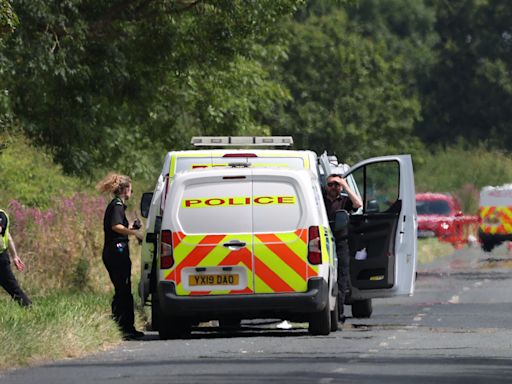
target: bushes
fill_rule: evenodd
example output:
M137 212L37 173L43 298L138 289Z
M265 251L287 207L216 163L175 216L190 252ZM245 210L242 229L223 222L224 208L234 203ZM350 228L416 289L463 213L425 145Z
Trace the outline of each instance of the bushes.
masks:
M61 168L54 164L50 154L31 145L29 141L21 135L14 133L0 132L0 173L2 181L2 188L0 188L0 206L5 207L13 199L20 201L23 205L42 208L48 208L55 196L69 196L81 189L82 184L78 178L74 178L63 175Z
M70 198L62 197L54 199L51 207L45 210L36 208L24 207L18 200L11 200L8 208L12 223L12 232L20 254L25 260L30 269L28 274L26 283L39 292L50 291L57 289L71 289L104 291L110 286L101 259L101 252L103 240L102 226L103 214L106 202L103 197L90 196L83 193L76 193Z
M483 146L479 148L467 148L462 143L456 146L437 150L425 156L424 162L415 168L415 175L416 191L421 192L450 192L456 195L461 202L464 212L475 215L478 207L479 191L484 185L499 185L512 182L512 155L500 151L487 149Z

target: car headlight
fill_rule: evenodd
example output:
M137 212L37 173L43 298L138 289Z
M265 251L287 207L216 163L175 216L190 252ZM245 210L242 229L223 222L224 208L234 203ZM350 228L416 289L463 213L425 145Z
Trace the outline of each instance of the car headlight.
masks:
M440 226L443 230L447 230L450 226L448 223L444 222L440 224Z

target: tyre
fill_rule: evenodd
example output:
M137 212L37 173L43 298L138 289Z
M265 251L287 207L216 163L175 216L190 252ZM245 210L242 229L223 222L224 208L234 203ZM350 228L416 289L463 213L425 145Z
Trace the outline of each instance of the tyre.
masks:
M335 332L339 330L339 324L338 326L339 320L339 305L338 300L339 299L335 298L335 307L333 311L330 311L330 330L331 332Z
M159 329L159 319L160 313L159 302L156 293L152 295L151 302L151 330L154 331L158 331Z
M351 306L352 310L352 316L355 318L370 318L372 313L373 308L372 307L372 300L370 299L367 299L363 300L354 300Z
M309 325L309 332L313 335L329 335L331 328L331 315L328 303L324 306L324 309L319 312L311 314Z
M494 247L494 242L490 241L484 241L482 244L482 250L486 252L491 252Z
M158 330L160 339L164 340L173 339L178 339L190 337L191 327L190 323L186 319L160 315L159 329Z
M231 319L227 318L229 319L219 319L219 326L220 328L225 329L236 330L241 328L241 319Z

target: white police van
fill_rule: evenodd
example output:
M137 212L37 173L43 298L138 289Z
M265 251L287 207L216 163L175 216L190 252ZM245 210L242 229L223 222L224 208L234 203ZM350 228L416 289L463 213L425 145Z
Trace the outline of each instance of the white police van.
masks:
M371 298L413 294L416 259L416 222L414 181L411 158L407 155L370 158L348 169L343 168L343 174L360 194L364 206L349 218L349 243L351 251L352 306L355 317L368 317L371 313ZM169 152L166 156L163 168L153 193L144 194L141 209L143 216L148 218L146 225L146 235L143 243L141 261L141 279L139 291L143 303L151 302L153 318L157 319L162 310L158 297L159 283L167 278L162 264L162 244L169 240L164 224L176 219L173 202L167 202L174 183L182 174L199 174L198 169L225 167L232 163L245 164L253 171L267 168L294 170L306 169L316 180L320 188L324 176L339 171L341 167L329 161L325 154L319 158L312 151L299 151L284 149L261 149L257 146L292 144L291 138L248 138L215 137L211 138L194 138L196 145L226 147L222 149L201 149ZM258 219L258 226L271 228L274 220L271 215ZM206 207L196 207L196 220L201 222L202 212ZM193 296L205 296L205 290L194 291ZM229 187L224 194L212 198L229 198ZM254 278L250 287L256 293ZM158 329L158 321L153 321L153 328ZM233 149L234 145L245 149ZM177 277L188 279L187 275ZM252 209L256 205L251 201ZM209 231L204 227L205 235ZM213 200L214 204L221 200Z

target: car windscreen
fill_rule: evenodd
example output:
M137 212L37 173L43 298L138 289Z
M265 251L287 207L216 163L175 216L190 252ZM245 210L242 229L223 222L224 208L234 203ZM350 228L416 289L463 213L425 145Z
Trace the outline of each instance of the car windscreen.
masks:
M430 215L449 215L451 211L448 202L443 200L416 200L416 206L417 214Z

